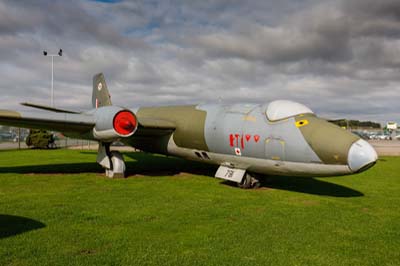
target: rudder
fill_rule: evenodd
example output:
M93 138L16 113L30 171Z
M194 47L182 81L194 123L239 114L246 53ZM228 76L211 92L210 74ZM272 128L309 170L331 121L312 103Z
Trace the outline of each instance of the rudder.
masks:
M92 104L93 108L98 108L104 106L108 106L112 105L111 99L105 80L103 73L99 73L95 75L94 74L93 81Z

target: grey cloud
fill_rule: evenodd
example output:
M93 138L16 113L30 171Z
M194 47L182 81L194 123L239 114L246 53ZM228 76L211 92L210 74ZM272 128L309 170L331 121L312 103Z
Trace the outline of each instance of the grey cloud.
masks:
M249 25L245 32L242 28L240 32L218 32L201 36L197 38L193 41L203 47L211 56L234 57L243 58L249 60L262 60L268 63L272 63L305 60L340 61L351 59L351 50L349 44L349 35L347 22L339 17L331 17L327 14L307 12L300 17L278 27L273 27L255 24ZM314 23L317 19L318 23Z
M396 0L382 0L378 1L370 0L348 0L342 2L344 9L350 14L354 14L357 16L362 16L370 18L372 17L387 18L391 18L396 20L400 20L400 2Z
M374 36L388 38L394 38L396 39L400 37L400 2L395 0L384 0L380 1L366 0L351 0L342 2L342 9L344 14L349 17L352 33L357 36Z
M100 18L91 13L90 10L86 10L87 6L78 1L73 1L69 2L56 0L51 2L45 1L6 1L7 5L0 6L0 12L6 14L0 20L4 33L13 33L27 32L38 35L45 39L51 35L56 42L61 43L65 40L73 40L88 43L98 42L104 44L126 49L145 49L149 47L141 40L136 38L128 38L120 33L117 29L113 28L107 20L112 18L106 17ZM0 25L0 33L2 29ZM47 8L44 11L43 7Z
M34 27L34 25L40 24L43 20L39 13L34 11L28 12L29 10L23 11L18 8L7 5L4 3L0 2L0 35L7 35L29 31Z
M347 116L353 118L384 119L384 114L399 115L395 103L399 96L399 32L398 1L364 1L322 1L304 0L266 1L252 0L244 2L219 0L197 1L122 1L115 4L101 3L93 1L1 1L0 6L0 91L8 97L0 99L0 108L14 109L16 104L22 101L49 102L50 75L50 59L42 55L43 48L55 52L62 47L65 52L62 58L55 58L55 79L56 105L67 108L86 109L90 107L91 82L92 75L98 72L104 72L115 104L127 106L177 104L216 101L220 98L222 102L266 102L277 99L290 99L305 103L320 114L335 117Z

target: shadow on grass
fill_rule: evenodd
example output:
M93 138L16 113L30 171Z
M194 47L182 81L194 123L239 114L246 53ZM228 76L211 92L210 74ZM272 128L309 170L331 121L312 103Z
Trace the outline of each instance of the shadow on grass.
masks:
M199 162L188 161L183 159L139 152L123 153L125 158L129 157L135 161L126 161L126 173L128 177L139 174L142 175L156 176L165 175L173 175L185 172L213 177L217 168L216 166ZM95 162L91 163L68 163L67 157L65 163L51 164L36 164L20 166L4 166L0 167L0 173L11 173L28 174L32 173L43 174L95 173L104 173L102 167ZM91 152L86 152L84 151L80 154L94 154Z
M26 174L30 173L45 174L60 174L77 173L92 172L96 173L100 173L104 172L100 166L95 163L70 163L66 162L65 164L58 164L36 165L38 164L32 165L18 166L0 167L0 173L15 173Z
M340 185L328 182L322 181L318 179L307 177L297 177L275 176L268 176L261 180L261 186L276 189L292 191L310 194L316 195L320 195L338 197L359 197L364 196L364 194L356 190Z
M359 197L364 196L364 194L356 190L340 185L315 179L311 177L299 177L277 176L266 176L259 178L261 186L257 189L263 189L267 188L290 191L303 193L308 194L325 196L340 197ZM233 187L237 187L236 183L229 181L222 181L221 184Z
M136 161L127 163L127 174L128 176L137 174L153 176L168 175L174 175L182 173L187 173L206 176L213 177L217 169L215 165L198 162L185 160L180 158L163 156L146 153L126 153L123 155L129 157Z
M199 162L190 161L179 158L162 156L148 153L136 152L130 152L123 155L134 160L126 162L127 176L141 175L152 176L167 176L185 173L213 177L217 169L217 166ZM266 176L260 179L261 183L261 187L292 191L317 195L323 195L337 197L359 197L365 195L356 190L332 183L309 177ZM28 166L0 167L0 173L34 173L45 174L80 173L102 173L105 171L96 163L72 163L68 164L67 160L65 164L34 165ZM221 184L236 186L229 182L222 181ZM80 152L83 154L89 153L87 152Z
M18 216L8 215L4 215L0 214L0 239L9 237L24 233L29 231L36 230L42 228L44 228L46 225L41 222L28 218Z

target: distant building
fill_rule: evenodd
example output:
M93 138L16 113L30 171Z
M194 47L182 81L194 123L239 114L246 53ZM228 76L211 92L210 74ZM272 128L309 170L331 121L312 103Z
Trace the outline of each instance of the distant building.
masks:
M398 127L396 122L389 122L386 124L386 128L390 130L397 130Z

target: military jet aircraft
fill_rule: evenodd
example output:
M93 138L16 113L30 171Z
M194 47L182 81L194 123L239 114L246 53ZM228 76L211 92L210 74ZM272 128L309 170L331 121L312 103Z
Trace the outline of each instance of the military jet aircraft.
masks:
M359 137L348 132L318 117L307 107L299 103L285 100L277 100L267 104L206 104L179 106L124 108L112 105L111 100L103 74L99 73L93 77L92 111L78 112L27 103L23 104L48 111L38 114L31 112L0 111L0 124L20 127L48 129L61 132L67 136L76 138L94 140L99 142L97 161L105 170L108 177L120 177L125 175L125 165L122 155L116 151L110 151L110 144L117 140L144 151L175 156L219 165L216 177L236 182L242 188L258 187L259 183L256 175L323 176L344 175L362 172L374 165L378 157L373 147Z

